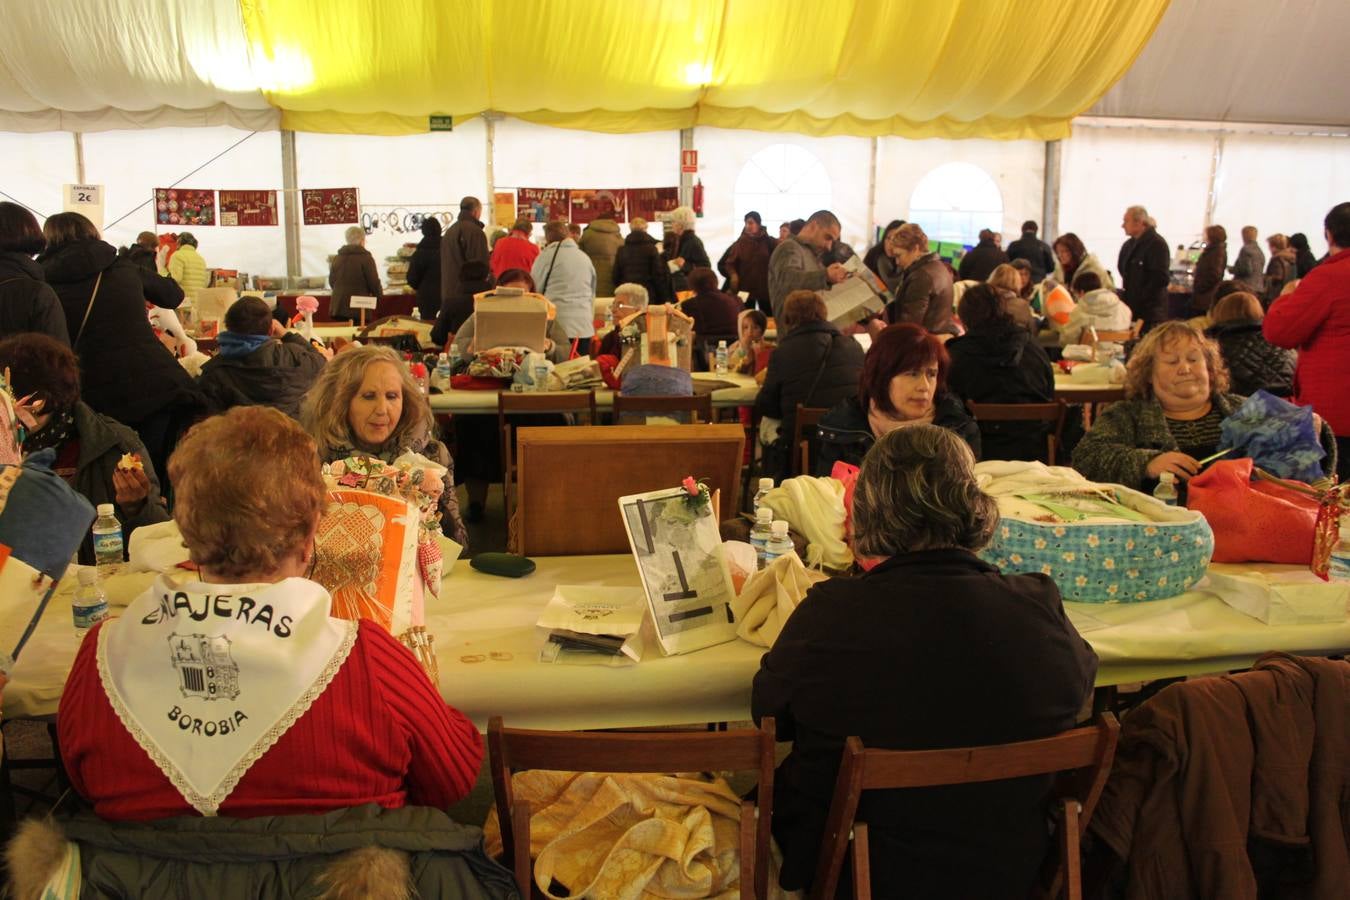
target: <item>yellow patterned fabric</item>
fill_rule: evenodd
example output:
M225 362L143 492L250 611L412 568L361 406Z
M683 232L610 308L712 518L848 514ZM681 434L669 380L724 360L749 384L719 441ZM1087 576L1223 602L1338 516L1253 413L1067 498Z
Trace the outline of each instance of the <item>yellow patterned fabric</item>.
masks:
M1069 136L1069 120L1091 105L1128 70L1166 11L1168 0L950 0L926 4L855 0L828 4L754 0L683 0L679 3L617 3L607 0L502 3L491 0L405 0L395 6L375 0L240 0L251 64L271 73L263 94L282 114L283 127L300 130L397 134L429 130L429 115L470 116L490 110L543 124L608 132L632 132L704 125L825 135L896 135L913 138L1057 139Z

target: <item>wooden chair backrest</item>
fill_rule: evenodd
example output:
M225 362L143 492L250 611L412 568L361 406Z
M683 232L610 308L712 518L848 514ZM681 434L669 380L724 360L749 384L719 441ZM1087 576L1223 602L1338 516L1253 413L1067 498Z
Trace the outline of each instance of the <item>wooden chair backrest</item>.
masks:
M646 415L667 415L675 413L686 413L690 418L689 424L712 423L712 406L710 394L697 395L685 397L677 396L627 396L616 393L613 398L614 420L616 424L625 424L624 416L631 418Z
M577 391L543 392L521 392L503 391L498 394L498 417L503 473L503 486L508 520L513 511L513 488L516 478L516 467L514 459L515 442L509 416L514 414L543 413L573 414L585 417L585 425L594 425L597 421L596 405L594 389L583 392Z
M491 775L507 865L512 868L523 896L530 897L529 804L515 799L511 773L525 769L582 772L642 773L753 771L758 773L758 803L743 801L741 809L741 897L767 898L774 768L774 719L764 717L759 728L719 732L653 732L631 733L558 732L504 728L502 717L491 717L488 730Z
M967 408L976 421L998 422L1037 422L1053 425L1047 436L1047 453L1043 461L1048 465L1055 465L1059 447L1062 443L1064 425L1067 412L1067 404L1062 398L1046 403L991 404L966 401Z
M808 407L798 404L794 423L791 456L794 475L811 475L810 456L811 439L821 418L828 412L828 408Z
M618 497L678 486L687 474L706 479L711 491L720 491L724 510L737 508L740 470L745 437L740 425L617 425L600 428L575 427L521 428L516 431L517 474L516 553L542 556L629 553L630 548L618 507Z
M863 790L927 787L996 781L1035 775L1058 774L1054 793L1066 818L1060 824L1061 869L1058 880L1066 898L1079 898L1081 891L1078 874L1078 843L1090 820L1110 770L1120 727L1113 715L1104 712L1094 724L1042 739L1000 745L920 751L894 751L864 748L857 736L846 740L810 897L833 899L851 839L855 874L855 898L870 898L868 851L864 828L861 840L854 820Z

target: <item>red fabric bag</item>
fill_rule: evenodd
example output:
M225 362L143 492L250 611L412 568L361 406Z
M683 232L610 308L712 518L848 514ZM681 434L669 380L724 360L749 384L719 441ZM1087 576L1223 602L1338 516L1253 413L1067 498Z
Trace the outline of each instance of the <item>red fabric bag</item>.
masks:
M1217 461L1189 482L1187 489L1187 507L1203 514L1214 532L1215 546L1212 561L1217 563L1262 562L1308 565L1312 562L1315 530L1319 507L1316 500L1285 487L1262 480L1252 481L1253 463L1251 459Z

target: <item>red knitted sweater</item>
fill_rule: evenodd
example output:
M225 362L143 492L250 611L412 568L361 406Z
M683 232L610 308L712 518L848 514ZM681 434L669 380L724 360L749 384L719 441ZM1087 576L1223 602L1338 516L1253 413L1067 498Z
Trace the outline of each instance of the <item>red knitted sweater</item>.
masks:
M312 706L246 773L219 810L220 816L249 817L276 814L320 813L371 802L391 809L410 804L447 808L467 794L475 782L483 755L482 738L465 715L445 704L410 652L376 624L362 620L351 653L328 687ZM97 636L92 630L82 643L60 702L58 729L61 755L72 783L100 817L110 820L152 820L195 813L118 719L100 682L96 658Z

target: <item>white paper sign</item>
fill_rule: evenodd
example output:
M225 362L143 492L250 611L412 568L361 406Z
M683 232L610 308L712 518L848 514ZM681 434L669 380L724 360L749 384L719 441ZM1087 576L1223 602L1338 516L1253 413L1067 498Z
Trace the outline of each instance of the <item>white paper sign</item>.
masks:
M103 225L104 198L102 185L88 185L64 184L63 211L80 213L90 220L97 227L101 229Z
M353 309L366 309L373 310L377 309L378 298L371 296L351 296L349 306Z

